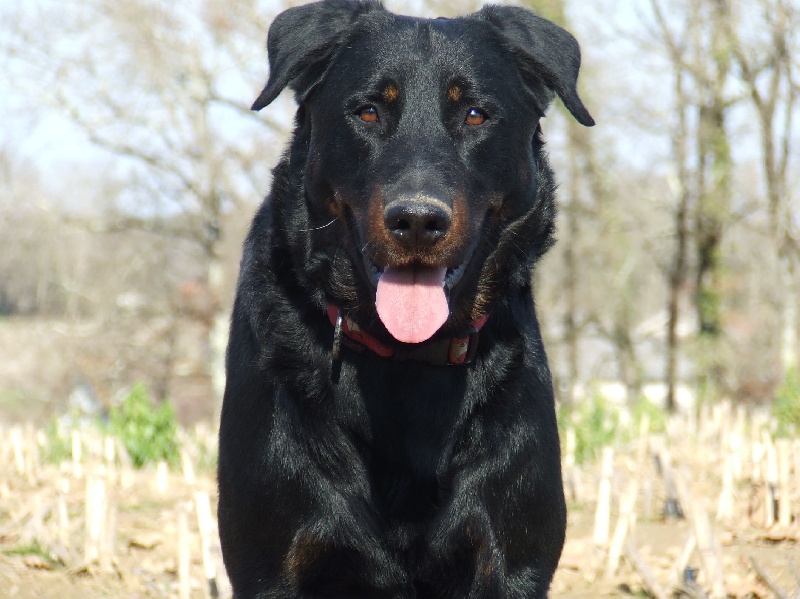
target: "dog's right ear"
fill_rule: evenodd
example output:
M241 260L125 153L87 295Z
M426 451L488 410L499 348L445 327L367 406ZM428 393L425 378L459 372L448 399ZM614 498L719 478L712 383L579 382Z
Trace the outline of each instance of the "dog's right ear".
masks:
M267 44L270 72L267 84L252 106L252 110L258 111L272 102L287 85L294 90L298 101L302 100L324 76L331 61L345 40L353 25L360 16L374 10L383 10L379 0L324 0L288 9L277 16L269 30Z

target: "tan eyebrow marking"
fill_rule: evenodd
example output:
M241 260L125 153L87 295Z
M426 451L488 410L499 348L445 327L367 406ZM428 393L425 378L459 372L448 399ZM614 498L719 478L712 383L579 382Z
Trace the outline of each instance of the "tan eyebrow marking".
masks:
M385 101L390 103L395 101L398 97L399 93L398 88L393 84L388 84L384 89L382 93L383 97Z
M457 102L461 99L462 91L460 87L456 85L449 87L447 95L448 99L452 102Z

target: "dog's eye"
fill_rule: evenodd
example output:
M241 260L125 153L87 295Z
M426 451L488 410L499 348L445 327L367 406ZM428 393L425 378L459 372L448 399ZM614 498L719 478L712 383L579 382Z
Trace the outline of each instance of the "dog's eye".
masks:
M378 122L379 121L377 109L373 105L369 105L359 109L357 113L360 119L365 122L370 123Z
M468 112L465 118L465 124L472 126L480 125L486 121L488 117L482 110L472 107Z

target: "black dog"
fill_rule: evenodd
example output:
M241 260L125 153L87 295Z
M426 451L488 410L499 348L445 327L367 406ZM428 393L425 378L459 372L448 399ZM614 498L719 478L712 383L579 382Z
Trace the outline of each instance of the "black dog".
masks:
M538 125L555 92L582 125L594 124L575 91L580 59L578 44L566 31L520 8L491 6L464 18L427 20L393 15L373 1L328 0L287 10L276 18L268 37L270 78L253 109L263 109L288 85L299 103L293 140L275 171L272 191L255 218L245 246L232 322L219 450L219 525L226 566L237 598L329 597L355 598L442 598L545 597L562 549L566 518L551 379L532 300L530 273L535 262L551 245L554 228L554 185Z

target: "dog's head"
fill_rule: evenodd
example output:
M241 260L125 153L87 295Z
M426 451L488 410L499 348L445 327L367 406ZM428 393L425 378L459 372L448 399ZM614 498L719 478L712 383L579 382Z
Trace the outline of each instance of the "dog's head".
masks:
M299 102L295 136L283 166L290 186L298 195L284 200L285 234L302 277L380 336L414 344L439 334L463 331L470 322L487 313L510 287L527 285L530 268L551 243L554 225L553 182L543 149L538 123L556 93L579 122L588 126L594 123L575 91L581 56L575 39L561 28L521 8L490 6L464 18L430 20L393 15L373 1L327 0L287 10L276 18L267 38L271 77L252 108L263 109L288 85Z

